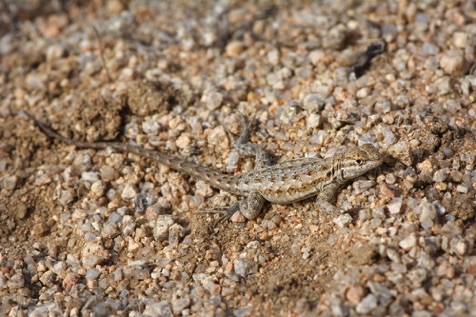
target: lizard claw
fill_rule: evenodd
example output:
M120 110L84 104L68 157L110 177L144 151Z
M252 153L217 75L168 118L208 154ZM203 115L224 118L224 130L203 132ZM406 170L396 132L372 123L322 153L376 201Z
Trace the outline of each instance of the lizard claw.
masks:
M214 214L218 213L221 214L221 218L220 216L217 220L215 220L211 226L212 229L215 229L217 225L225 220L229 219L234 213L240 209L240 207L239 202L237 202L232 205L228 207L220 206L222 207L216 207L219 209L213 210L202 210L195 213L201 213L201 214L205 213L210 214Z

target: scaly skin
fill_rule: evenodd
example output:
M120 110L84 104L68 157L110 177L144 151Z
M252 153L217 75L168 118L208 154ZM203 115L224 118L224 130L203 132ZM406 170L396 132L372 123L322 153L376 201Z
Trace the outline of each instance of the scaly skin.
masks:
M241 136L234 145L243 155L256 155L257 163L255 169L247 173L235 175L229 175L217 169L206 167L184 159L137 146L114 142L98 142L92 143L73 140L62 136L46 125L32 116L26 113L45 134L68 144L83 148L102 149L109 147L119 151L132 153L155 160L170 167L175 170L205 181L213 187L227 191L247 198L236 203L223 212L224 216L215 223L229 217L239 209L247 219L253 219L259 214L265 201L281 204L286 204L312 197L317 195L318 208L333 215L338 215L338 209L329 202L346 182L356 178L377 167L383 163L383 157L376 148L369 144L356 148L349 149L326 159L312 158L303 158L291 160L272 165L267 165L267 157L264 149L256 145L247 143L249 138L251 128L246 117L243 117L245 128Z

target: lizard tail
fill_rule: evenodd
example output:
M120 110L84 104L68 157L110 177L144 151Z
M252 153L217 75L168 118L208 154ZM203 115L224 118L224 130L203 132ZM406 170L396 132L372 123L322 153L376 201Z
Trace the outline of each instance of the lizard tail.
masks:
M26 116L33 121L38 128L46 135L51 138L59 140L62 142L82 148L99 149L105 149L109 147L122 152L128 153L132 153L155 160L162 164L164 164L177 171L191 176L204 181L216 188L231 192L236 192L236 190L232 185L234 176L226 174L217 169L202 166L197 163L156 151L144 148L136 145L126 144L115 142L86 142L74 140L63 136L27 112L23 111Z

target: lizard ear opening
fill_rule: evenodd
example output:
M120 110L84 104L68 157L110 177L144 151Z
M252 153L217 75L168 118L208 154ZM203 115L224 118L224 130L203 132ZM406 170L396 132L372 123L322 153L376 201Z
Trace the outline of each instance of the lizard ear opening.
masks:
M357 159L356 162L358 165L362 165L363 163L364 162L360 159Z

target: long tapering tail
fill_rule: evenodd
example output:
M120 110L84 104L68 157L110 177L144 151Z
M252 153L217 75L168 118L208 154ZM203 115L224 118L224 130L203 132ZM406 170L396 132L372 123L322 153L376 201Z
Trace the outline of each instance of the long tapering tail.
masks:
M109 147L122 152L132 153L155 160L162 164L164 164L177 171L184 173L193 177L204 181L216 188L239 194L232 184L234 176L226 174L219 170L214 168L205 167L193 162L181 158L145 148L135 145L119 143L120 142L87 142L74 140L63 136L27 112L23 111L28 118L31 119L40 130L49 137L59 140L62 142L82 148L99 149L104 149Z

